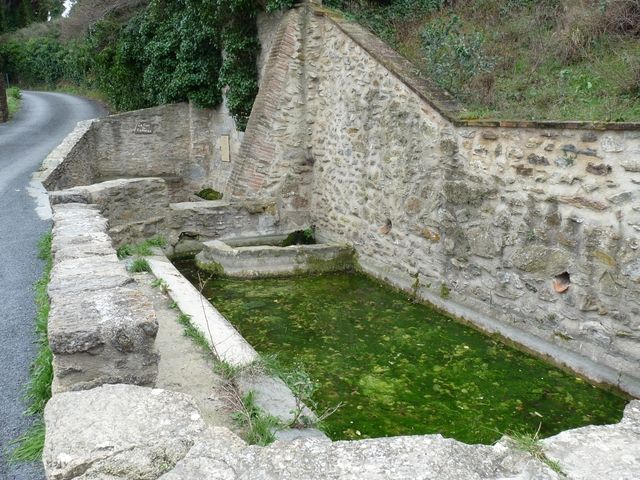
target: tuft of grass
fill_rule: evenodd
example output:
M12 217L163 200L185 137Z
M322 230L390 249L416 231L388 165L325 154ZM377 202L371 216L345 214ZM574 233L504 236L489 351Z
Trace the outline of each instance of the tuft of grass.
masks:
M540 426L537 431L533 434L525 432L510 432L505 435L516 448L529 454L533 457L545 464L554 471L562 476L566 476L562 470L561 465L556 461L549 459L544 452L544 450L539 436Z
M16 447L11 452L9 459L10 463L27 462L37 461L41 459L45 440L45 428L44 421L40 418L29 428L25 434L12 442L11 445Z
M192 323L191 316L183 313L181 313L178 318L178 322L184 327L183 335L192 339L193 342L204 351L207 353L211 353L211 348L208 341L204 336Z
M243 408L232 415L233 420L241 427L245 429L244 439L248 444L253 445L265 446L275 442L275 432L280 426L279 420L273 416L266 414L261 408L257 406L255 399L255 393L250 391L241 398Z
M153 281L152 280L151 286L154 288L159 288L161 292L166 294L168 293L170 289L168 284L167 283L164 279L159 278ZM172 307L170 308L174 308L176 307Z
M164 247L166 244L166 240L160 236L156 236L137 244L127 244L123 245L117 249L117 256L121 259L135 255L140 256L149 256L153 255L152 247Z
M129 272L134 273L146 272L150 272L151 270L149 264L147 260L143 258L136 258L131 264L128 268Z
M242 372L244 368L237 366L233 365L223 360L215 362L213 371L219 375L228 382L233 382Z

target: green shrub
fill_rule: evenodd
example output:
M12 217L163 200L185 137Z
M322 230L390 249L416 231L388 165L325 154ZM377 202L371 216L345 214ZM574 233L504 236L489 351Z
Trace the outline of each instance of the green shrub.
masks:
M459 16L453 15L446 19L439 18L426 25L422 33L422 45L427 60L426 67L430 76L442 87L456 93L462 93L467 82L473 77L492 70L494 63L483 51L484 36L479 32L465 33L461 32L461 21Z
M13 98L17 100L21 100L22 96L21 90L17 87L11 87L6 90L6 92L7 96Z
M150 266L147 260L143 258L137 258L132 262L128 268L129 272L133 273L150 272L151 270Z
M259 51L256 18L261 9L271 12L292 7L294 0L269 0L264 4L255 0L178 0L170 2L162 0L151 0L144 10L123 25L116 19L108 16L94 24L89 30L85 39L62 44L56 38L40 36L23 41L13 40L0 47L0 58L7 57L6 71L18 82L25 85L54 85L59 82L99 90L117 110L129 110L182 101L190 101L198 107L214 107L222 103L222 90L226 90L227 104L239 130L245 129L258 89L258 75L256 62Z

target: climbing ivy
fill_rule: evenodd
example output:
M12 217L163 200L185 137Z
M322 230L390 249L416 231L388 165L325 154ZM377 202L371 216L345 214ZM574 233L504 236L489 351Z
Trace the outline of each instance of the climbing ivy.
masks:
M293 0L169 0L151 0L144 10L124 24L107 17L92 26L84 39L63 43L52 37L36 37L25 41L11 40L0 46L0 57L6 57L7 69L14 80L25 85L54 85L61 82L99 90L117 110L128 110L181 101L190 101L201 107L213 107L220 104L225 93L229 110L240 130L245 129L258 89L258 73L256 63L260 47L257 35L256 17L261 10L272 12L289 8L293 5Z

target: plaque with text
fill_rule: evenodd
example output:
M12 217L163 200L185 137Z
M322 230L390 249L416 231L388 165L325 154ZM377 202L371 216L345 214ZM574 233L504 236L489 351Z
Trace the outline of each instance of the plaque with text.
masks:
M154 126L151 123L147 122L138 122L135 128L134 133L137 134L142 134L144 135L153 134L154 130Z

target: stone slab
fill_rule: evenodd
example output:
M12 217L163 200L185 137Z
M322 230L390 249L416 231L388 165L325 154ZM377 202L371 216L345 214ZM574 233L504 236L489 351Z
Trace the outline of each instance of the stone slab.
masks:
M115 253L109 255L103 255L65 260L56 263L53 268L48 289L49 294L52 298L57 294L68 296L83 292L121 287L131 283L132 279L127 273L124 266L120 264Z
M43 459L48 480L93 479L155 479L170 469L186 454L206 427L194 402L184 394L129 385L106 385L95 389L79 392L70 392L54 395L47 405L45 411L46 434Z
M566 431L542 441L546 455L550 458L559 462L567 477L576 480L600 480L604 479L633 480L640 478L640 401L636 400L627 405L622 421L618 424L597 426L588 426Z

